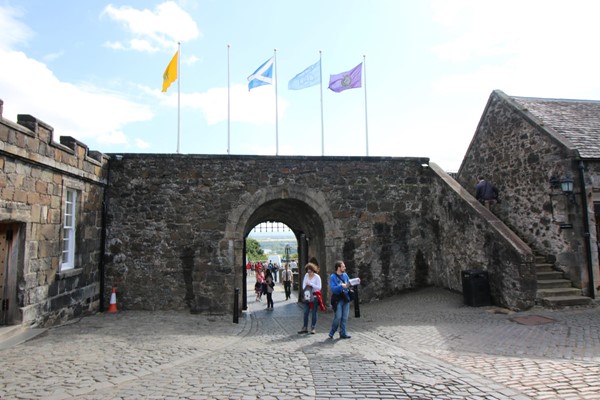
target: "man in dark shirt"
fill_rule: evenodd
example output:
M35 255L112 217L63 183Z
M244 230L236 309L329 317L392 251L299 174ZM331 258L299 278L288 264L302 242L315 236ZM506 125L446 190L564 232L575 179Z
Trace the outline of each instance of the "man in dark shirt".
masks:
M489 209L490 209L492 205L496 203L498 195L498 191L496 187L492 183L487 181L483 176L479 176L479 181L476 186L476 199L484 205Z

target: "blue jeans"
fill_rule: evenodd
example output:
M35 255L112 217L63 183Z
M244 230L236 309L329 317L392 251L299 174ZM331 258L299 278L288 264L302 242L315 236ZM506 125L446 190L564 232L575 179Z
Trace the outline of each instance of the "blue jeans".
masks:
M312 311L310 308L310 304L308 303L304 303L304 310L303 327L306 328L308 327L308 322L309 312L313 313L312 314L311 323L311 329L314 329L316 325L318 317L317 311L318 311L319 304L317 298L313 303Z
M340 299L336 306L335 315L329 335L333 336L339 327L340 336L347 336L346 327L349 313L350 303Z

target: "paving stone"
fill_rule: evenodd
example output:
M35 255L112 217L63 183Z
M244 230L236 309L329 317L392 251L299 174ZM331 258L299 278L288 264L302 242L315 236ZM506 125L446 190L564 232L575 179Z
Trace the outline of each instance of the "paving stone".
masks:
M500 400L600 398L600 337L600 314L596 308L558 311L532 310L534 314L556 321L545 325L519 325L504 314L491 314L484 308L462 307L462 295L439 289L429 288L361 306L361 318L354 318L352 309L348 328L353 337L349 340L329 340L326 335L333 316L331 312L320 313L316 335L297 335L302 318L302 309L297 303L283 300L283 289L277 286L274 296L275 308L272 312L249 297L249 308L235 325L229 316L206 316L181 312L120 312L116 315L98 314L47 331L42 337L0 351L0 398L101 399L258 399L367 399L496 399Z

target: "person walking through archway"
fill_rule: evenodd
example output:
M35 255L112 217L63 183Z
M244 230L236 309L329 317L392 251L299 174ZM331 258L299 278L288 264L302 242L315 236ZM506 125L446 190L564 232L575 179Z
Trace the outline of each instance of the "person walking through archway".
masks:
M274 289L274 283L272 274L270 270L267 270L266 273L264 284L265 291L267 299L267 309L273 309L273 300L272 296Z
M298 333L301 334L308 333L308 325L309 313L311 313L311 328L310 333L314 335L318 316L318 308L325 309L322 300L321 292L322 284L320 276L318 275L319 267L315 264L309 262L305 267L306 273L304 277L302 286L304 298L303 297L304 304L303 327Z
M285 263L285 268L282 272L282 277L283 283L286 299L287 300L291 298L291 286L293 277L293 273L292 272L289 268L289 263Z
M256 271L256 280L255 287L256 301L261 301L263 292L264 274L261 267L257 264Z

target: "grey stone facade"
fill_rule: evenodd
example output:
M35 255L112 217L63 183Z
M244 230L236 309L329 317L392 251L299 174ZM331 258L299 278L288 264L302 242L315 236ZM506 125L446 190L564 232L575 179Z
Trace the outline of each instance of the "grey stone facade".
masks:
M476 132L457 175L458 182L472 193L478 176L483 175L500 187L501 203L494 206L493 212L538 254L546 256L586 295L594 296L599 282L597 241L594 203L599 201L597 193L600 189L600 166L597 159L600 154L600 141L597 136L600 125L600 102L509 97L500 91L494 91L491 95ZM560 178L569 177L574 180L575 194L572 198L563 195L559 187L552 188L549 182L552 177Z
M2 324L16 324L46 326L53 325L98 309L100 274L102 219L102 208L107 158L99 153L89 151L85 145L69 137L61 137L60 143L53 142L53 128L30 115L18 115L18 124L3 119L0 114L0 223L2 251L2 271L4 280L0 293L4 304L9 306L1 312ZM77 195L75 222L76 226L74 268L64 271L61 267L63 244L62 239L66 189L75 191Z
M361 277L361 300L370 301L409 289L432 284L461 291L461 270L477 268L490 270L493 297L498 304L518 308L531 307L535 294L535 281L530 250L446 174L426 159L411 158L347 157L277 157L124 154L111 156L108 209L106 275L107 287L117 286L122 307L134 309L190 309L194 312L232 312L234 287L243 288L244 258L244 239L253 227L263 221L276 220L287 224L297 236L305 260L314 256L319 262L327 299L327 279L337 258L345 260L350 275Z

